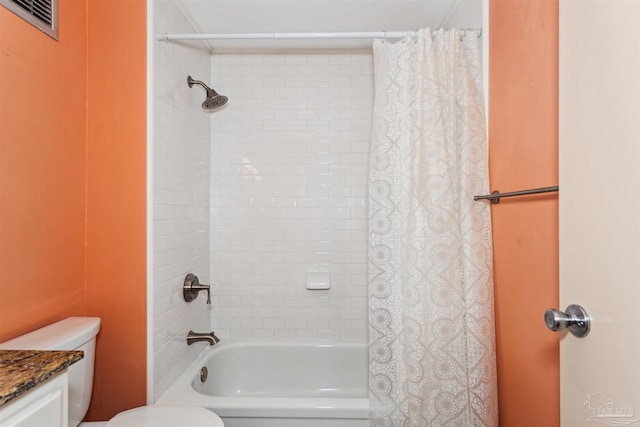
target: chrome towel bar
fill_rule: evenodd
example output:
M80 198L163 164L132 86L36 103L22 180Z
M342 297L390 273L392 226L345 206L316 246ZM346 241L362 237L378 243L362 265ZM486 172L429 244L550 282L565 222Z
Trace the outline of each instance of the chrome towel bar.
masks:
M490 200L494 204L498 204L501 198L506 197L510 197L527 195L545 193L556 192L560 191L558 186L552 186L550 187L546 187L534 189L524 190L505 193L501 193L497 190L492 192L490 195L486 195L474 196L474 201L483 200Z

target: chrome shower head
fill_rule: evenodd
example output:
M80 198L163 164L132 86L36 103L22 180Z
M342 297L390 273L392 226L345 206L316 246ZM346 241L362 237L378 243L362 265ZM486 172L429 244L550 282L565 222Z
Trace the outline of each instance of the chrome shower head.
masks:
M200 85L206 90L206 94L207 98L205 100L201 105L203 109L208 110L214 110L223 106L228 102L228 98L225 96L219 94L214 90L210 88L205 84L201 81L195 80L190 76L188 76L188 84L190 88L195 84Z

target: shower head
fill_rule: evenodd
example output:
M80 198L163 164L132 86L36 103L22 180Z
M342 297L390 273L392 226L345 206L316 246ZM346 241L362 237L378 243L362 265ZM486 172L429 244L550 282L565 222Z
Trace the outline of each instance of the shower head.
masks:
M205 101L201 105L203 109L208 110L214 110L221 107L227 103L228 99L227 97L219 94L214 90L210 88L205 84L201 81L195 80L190 76L188 76L188 84L191 88L194 84L201 85L206 91L206 97Z

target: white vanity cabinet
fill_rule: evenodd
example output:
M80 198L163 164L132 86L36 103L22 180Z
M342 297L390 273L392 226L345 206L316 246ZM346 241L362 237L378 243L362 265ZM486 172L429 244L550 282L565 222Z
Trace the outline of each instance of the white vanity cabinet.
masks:
M0 427L68 427L68 376L66 368L64 371L23 394L0 408Z

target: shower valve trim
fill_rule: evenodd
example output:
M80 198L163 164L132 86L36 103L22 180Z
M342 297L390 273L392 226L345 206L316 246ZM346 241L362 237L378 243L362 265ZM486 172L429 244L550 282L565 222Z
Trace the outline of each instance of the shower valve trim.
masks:
M200 284L197 276L191 273L188 273L184 280L183 289L183 296L186 302L190 302L194 300L198 295L199 291L207 291L207 304L211 305L210 290L210 285L204 285Z

